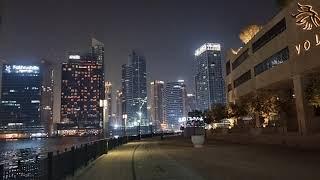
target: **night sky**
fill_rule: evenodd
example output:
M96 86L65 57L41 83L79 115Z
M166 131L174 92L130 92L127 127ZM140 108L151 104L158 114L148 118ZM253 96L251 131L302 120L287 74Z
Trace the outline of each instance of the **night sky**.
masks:
M178 79L186 79L188 84L193 90L193 72L194 50L206 42L217 42L222 43L224 50L241 45L238 35L243 27L250 24L263 24L274 15L277 9L273 0L263 0L256 1L248 0L145 0L42 0L7 0L2 37L0 52L0 59L5 59L10 62L21 63L37 62L41 57L55 63L59 63L67 60L67 52L82 52L88 49L90 38L94 37L101 41L105 44L105 58L107 66L107 79L112 81L115 89L120 88L121 65L127 62L127 56L130 50L134 48L144 53L147 60L148 81L156 80L174 81Z

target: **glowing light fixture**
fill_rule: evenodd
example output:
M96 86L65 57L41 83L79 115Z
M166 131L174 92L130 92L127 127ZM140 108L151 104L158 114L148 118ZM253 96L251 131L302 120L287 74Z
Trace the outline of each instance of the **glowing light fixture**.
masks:
M69 59L78 60L81 58L80 55L69 55Z
M200 48L195 51L195 56L199 56L200 55L206 51L221 51L221 45L217 43L207 43L203 45Z

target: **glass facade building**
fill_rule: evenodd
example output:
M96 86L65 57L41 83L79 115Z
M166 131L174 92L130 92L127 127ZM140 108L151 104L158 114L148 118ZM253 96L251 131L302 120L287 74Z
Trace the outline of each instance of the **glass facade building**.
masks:
M158 130L159 128L160 130L161 124L166 124L165 120L164 119L164 101L163 97L164 93L164 82L162 81L154 81L150 83L150 98L151 110L150 108L151 114L151 121L155 126Z
M42 77L40 69L40 66L32 65L16 65L4 64L2 67L1 100L0 109L0 117L1 133L45 133L44 122L41 122L41 112Z
M186 101L186 87L184 83L184 81L180 81L176 82L170 82L166 83L164 91L164 99L165 119L169 129L175 129L175 130L180 128L180 124L179 122L182 118L186 117L185 107Z
M223 72L221 50L221 45L214 43L207 43L197 49L195 53L196 63L196 70L195 81L197 104L197 108L202 111L208 110L209 109L216 104L226 104L224 81L223 76Z
M127 126L137 126L140 121L141 126L150 124L147 118L147 95L146 72L146 62L145 57L140 55L133 51L129 56L129 63L122 66L122 83L123 107L122 109L123 113L127 115Z

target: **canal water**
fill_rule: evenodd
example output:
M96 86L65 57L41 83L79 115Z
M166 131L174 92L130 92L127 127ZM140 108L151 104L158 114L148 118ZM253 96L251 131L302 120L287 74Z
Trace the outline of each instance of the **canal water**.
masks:
M16 163L20 159L25 159L32 158L36 156L45 157L48 152L64 151L67 147L69 149L73 146L82 144L99 139L96 137L61 137L57 138L48 138L30 139L8 140L0 140L0 164L10 165Z

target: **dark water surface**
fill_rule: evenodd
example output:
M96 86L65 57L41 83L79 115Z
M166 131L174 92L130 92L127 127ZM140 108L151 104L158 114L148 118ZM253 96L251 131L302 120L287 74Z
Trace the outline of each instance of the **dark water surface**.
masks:
M96 137L63 137L59 138L53 138L31 139L8 140L0 140L0 163L8 165L15 163L20 159L25 159L32 158L38 155L41 159L41 157L45 157L48 152L64 151L67 147L68 149L73 146L87 143L88 142L93 141L99 139Z

